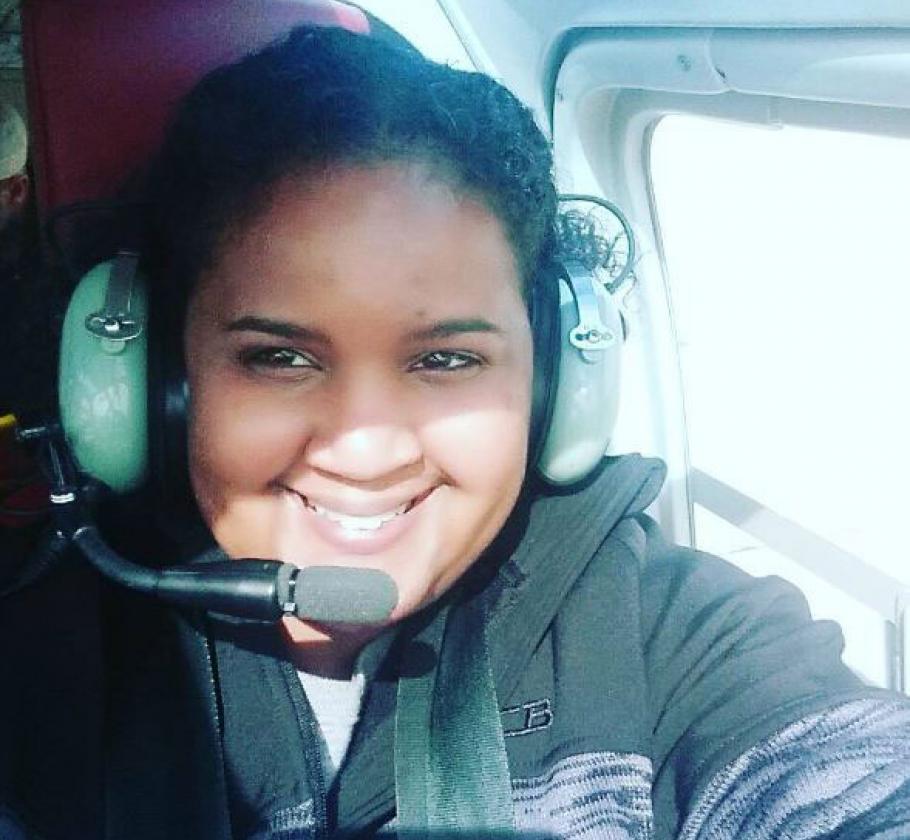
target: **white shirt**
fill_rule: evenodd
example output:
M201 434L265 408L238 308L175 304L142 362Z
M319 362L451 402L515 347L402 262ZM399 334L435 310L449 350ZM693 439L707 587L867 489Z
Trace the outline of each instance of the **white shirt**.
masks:
M320 750L327 788L331 786L345 758L361 709L367 681L374 676L386 654L395 633L390 629L367 644L358 656L350 679L334 679L299 671L298 675L317 722L320 736Z

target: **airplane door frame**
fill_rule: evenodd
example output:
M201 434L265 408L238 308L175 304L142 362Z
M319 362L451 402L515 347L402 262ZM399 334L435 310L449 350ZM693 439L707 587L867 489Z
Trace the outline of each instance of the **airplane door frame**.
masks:
M910 688L910 586L765 508L756 500L691 466L688 453L683 392L668 277L649 174L650 141L657 122L668 113L690 113L764 125L808 125L910 137L910 30L875 28L804 29L668 28L617 27L589 30L576 41L560 65L550 101L557 174L563 191L590 192L611 198L625 209L637 233L641 256L636 268L637 286L624 302L631 325L630 344L626 355L620 424L613 444L617 450L639 449L660 455L668 464L668 483L652 511L675 542L694 544L693 507L698 503L872 607L885 622L891 663L888 685L906 691Z

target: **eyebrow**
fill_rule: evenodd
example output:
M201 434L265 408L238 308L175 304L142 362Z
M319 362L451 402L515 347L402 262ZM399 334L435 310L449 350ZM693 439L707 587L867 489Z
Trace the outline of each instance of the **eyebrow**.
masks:
M462 319L449 319L437 322L426 327L410 332L408 337L412 340L429 340L446 338L455 335L467 333L486 333L503 334L503 329L486 320L481 318L466 318Z
M258 316L244 316L229 323L225 329L229 332L235 332L250 331L263 333L283 338L297 340L312 340L329 343L329 337L322 331L294 323Z
M263 333L291 340L314 340L330 344L330 337L322 331L294 323L257 316L244 316L229 323L226 328L229 332L251 331ZM468 333L484 333L503 334L501 328L482 318L460 318L443 320L413 331L408 334L408 339L414 341L443 339L456 335Z

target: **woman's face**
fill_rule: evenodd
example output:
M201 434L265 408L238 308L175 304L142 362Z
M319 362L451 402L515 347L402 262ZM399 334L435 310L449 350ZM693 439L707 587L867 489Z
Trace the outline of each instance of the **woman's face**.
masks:
M191 407L189 434L191 479L201 510L217 541L233 557L275 558L298 565L336 565L382 569L396 581L400 600L391 620L401 619L439 596L458 579L499 531L515 503L524 475L529 422L532 363L531 335L513 255L499 220L480 203L453 190L419 165L346 168L280 183L266 208L224 243L191 298L185 336Z

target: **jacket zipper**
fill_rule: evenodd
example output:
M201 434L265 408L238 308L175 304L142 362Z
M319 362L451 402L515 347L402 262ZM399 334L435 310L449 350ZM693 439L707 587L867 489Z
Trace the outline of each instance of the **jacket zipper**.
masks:
M207 669L210 706L210 710L215 723L218 736L217 740L220 766L224 766L222 742L224 731L224 726L215 662L212 650L212 637L205 618L204 631L201 635L201 641L204 652Z
M313 795L314 806L315 838L325 838L329 837L325 772L321 756L320 740L321 736L316 719L296 671L290 663L284 661L281 665L282 672L287 684L299 727L304 743L304 757L310 777L310 785Z

